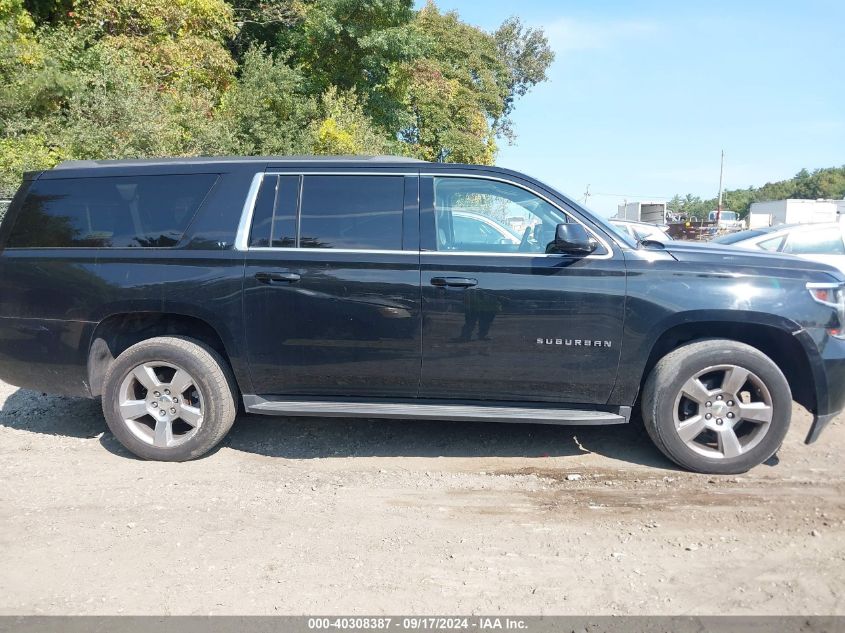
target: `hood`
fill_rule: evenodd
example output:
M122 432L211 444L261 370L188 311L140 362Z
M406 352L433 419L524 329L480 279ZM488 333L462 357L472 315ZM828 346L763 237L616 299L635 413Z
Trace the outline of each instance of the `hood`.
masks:
M732 245L715 244L711 242L697 242L676 240L667 242L663 245L663 250L671 255L676 261L705 263L709 262L738 267L745 267L783 269L787 269L828 274L839 281L845 281L845 276L835 267L786 254L773 253L765 251L746 249Z

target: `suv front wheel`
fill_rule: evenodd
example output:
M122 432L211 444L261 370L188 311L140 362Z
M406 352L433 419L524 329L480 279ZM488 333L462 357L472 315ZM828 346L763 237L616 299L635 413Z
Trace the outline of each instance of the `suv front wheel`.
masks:
M184 337L164 336L141 341L125 350L111 365L106 373L102 401L104 414L109 428L122 445L136 455L145 459L165 461L186 461L203 455L221 441L233 424L237 412L235 383L228 366L218 353L198 341Z
M683 345L660 359L646 381L642 397L642 411L645 428L656 445L670 460L692 471L717 474L734 474L744 472L768 459L779 449L788 429L791 417L792 399L789 384L777 365L767 356L754 347L731 340L711 339Z

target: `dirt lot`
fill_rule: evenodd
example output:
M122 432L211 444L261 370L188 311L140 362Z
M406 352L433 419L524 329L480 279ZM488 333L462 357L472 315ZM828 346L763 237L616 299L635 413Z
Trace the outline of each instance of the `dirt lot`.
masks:
M845 614L845 485L841 457L845 448L845 424L837 420L815 446L801 445L810 417L797 407L791 432L776 464L765 465L740 478L699 476L678 471L660 457L635 427L587 428L242 417L220 450L204 459L186 464L147 463L131 458L106 431L97 402L45 396L0 384L0 613L92 614L457 613L582 614Z

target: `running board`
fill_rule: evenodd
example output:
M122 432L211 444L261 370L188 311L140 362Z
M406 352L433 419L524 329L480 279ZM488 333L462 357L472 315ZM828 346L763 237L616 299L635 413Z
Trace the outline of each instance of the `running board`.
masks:
M631 407L616 407L618 413L586 409L567 409L550 406L513 406L466 404L445 404L429 401L394 401L386 402L351 400L309 400L290 398L279 398L244 395L243 400L246 409L249 413L286 416L352 417L415 420L483 421L494 422L551 424L556 425L604 425L621 424L629 422Z

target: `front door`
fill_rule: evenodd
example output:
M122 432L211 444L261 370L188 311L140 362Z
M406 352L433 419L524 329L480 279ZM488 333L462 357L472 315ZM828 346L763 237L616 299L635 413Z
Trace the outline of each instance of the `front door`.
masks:
M245 265L244 306L249 363L254 390L258 395L376 396L414 397L418 387L421 352L418 223L418 177L369 169L366 173L266 173L256 200Z
M615 383L622 339L625 292L625 267L623 257L595 227L588 229L597 237L598 249L586 258L547 253L548 244L553 241L557 224L579 220L574 212L551 194L521 179L476 171L461 175L433 172L420 176L422 242L421 271L423 306L423 357L420 397L470 400L567 402L605 404Z

